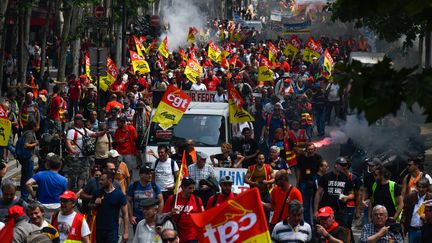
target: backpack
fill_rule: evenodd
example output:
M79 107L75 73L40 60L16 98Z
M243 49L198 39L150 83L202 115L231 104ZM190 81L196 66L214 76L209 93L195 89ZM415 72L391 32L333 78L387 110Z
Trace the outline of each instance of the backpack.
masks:
M171 168L174 179L175 182L176 178L174 168L174 164L175 162L172 158L171 160ZM158 158L155 162L154 170L156 170L157 166L159 162L159 160Z
M88 156L96 154L95 153L95 143L91 138L91 137L87 135L87 130L86 128L82 128L84 129L84 134L75 128L72 129L74 129L76 133L80 133L82 136L82 148L81 148L77 145L78 149L79 147L81 151L84 156ZM77 137L76 135L75 137Z
M25 138L28 132L30 132L31 131L27 131L17 140L16 147L16 155L19 161L20 160L26 160L30 159L33 153L32 149L27 149L24 147L25 143Z

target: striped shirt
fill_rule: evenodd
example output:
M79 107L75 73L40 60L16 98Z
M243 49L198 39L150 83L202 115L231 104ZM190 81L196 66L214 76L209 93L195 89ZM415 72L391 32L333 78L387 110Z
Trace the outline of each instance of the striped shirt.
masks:
M312 238L311 226L307 223L303 222L293 228L288 222L289 221L285 220L284 221L277 223L273 230L272 235L271 233L272 242L276 243L281 242L309 242Z

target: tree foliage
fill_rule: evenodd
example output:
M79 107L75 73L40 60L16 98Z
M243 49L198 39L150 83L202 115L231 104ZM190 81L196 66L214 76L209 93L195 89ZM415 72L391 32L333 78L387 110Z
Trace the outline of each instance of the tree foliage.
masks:
M351 89L349 101L352 108L365 113L367 120L371 123L389 114L396 114L402 103L406 103L410 108L417 102L423 109L428 121L432 121L432 68L428 68L418 71L418 67L395 70L390 59L386 57L384 60L373 66L365 66L357 61L347 64L337 64L336 68L340 73L335 75L335 80L346 87L350 83ZM332 19L344 22L354 22L357 27L366 27L377 33L379 37L388 41L394 41L404 37L404 47L412 46L413 42L417 37L432 31L432 0L378 0L338 0L328 6L332 14Z

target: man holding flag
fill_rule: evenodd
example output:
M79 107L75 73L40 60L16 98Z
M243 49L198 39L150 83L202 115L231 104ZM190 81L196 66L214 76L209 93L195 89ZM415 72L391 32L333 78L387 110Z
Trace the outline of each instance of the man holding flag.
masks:
M188 177L184 177L181 182L181 190L178 194L171 195L166 202L164 206L163 213L171 213L172 217L174 221L177 225L180 241L181 242L194 243L198 243L198 230L191 218L191 213L200 213L204 211L203 205L201 199L193 194L195 190L195 181ZM182 166L183 168L183 161Z

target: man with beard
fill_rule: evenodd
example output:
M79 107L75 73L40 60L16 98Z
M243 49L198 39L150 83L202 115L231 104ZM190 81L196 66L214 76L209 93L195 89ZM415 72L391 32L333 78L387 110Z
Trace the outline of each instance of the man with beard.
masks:
M231 199L233 199L237 195L232 192L232 189L233 179L231 176L227 175L220 178L219 182L221 190L221 192L216 194L215 195L210 197L207 203L206 210L208 210L211 208L216 207L225 202Z

